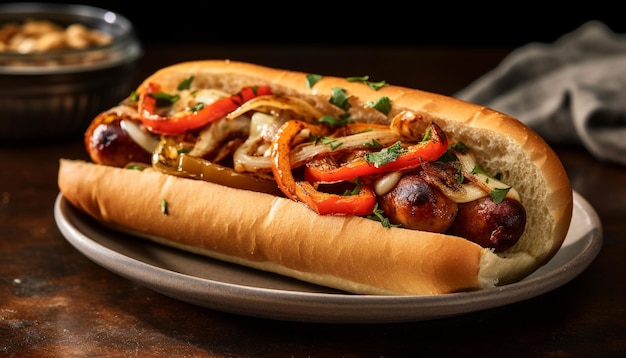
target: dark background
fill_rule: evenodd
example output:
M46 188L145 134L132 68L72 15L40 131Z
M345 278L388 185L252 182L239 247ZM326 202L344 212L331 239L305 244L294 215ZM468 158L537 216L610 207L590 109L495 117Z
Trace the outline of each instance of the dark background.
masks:
M430 45L518 47L530 42L552 42L590 20L600 20L615 32L626 33L626 19L615 1L612 5L599 2L565 2L558 4L547 1L540 3L502 1L483 5L479 2L452 3L447 1L437 2L399 2L395 1L365 2L348 2L298 1L284 2L256 1L210 1L194 2L186 0L154 1L105 1L93 0L80 3L110 9L127 17L136 25L139 38L146 44L196 42L211 44L300 44L375 45ZM44 1L64 3L79 3L75 1Z

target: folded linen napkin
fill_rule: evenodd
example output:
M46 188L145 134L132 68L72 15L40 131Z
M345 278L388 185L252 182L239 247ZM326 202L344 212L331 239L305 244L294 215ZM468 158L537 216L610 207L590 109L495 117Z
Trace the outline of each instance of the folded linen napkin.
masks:
M605 24L594 20L563 36L552 44L533 42L512 51L496 68L477 79L466 88L455 94L457 98L487 106L517 118L534 129L549 143L573 143L582 145L593 155L600 160L626 165L626 37L612 32Z

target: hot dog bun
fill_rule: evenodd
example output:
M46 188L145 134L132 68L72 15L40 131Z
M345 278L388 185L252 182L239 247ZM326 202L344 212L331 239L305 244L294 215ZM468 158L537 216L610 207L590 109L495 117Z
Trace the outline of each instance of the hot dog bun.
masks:
M208 60L177 64L158 71L144 81L136 91L141 92L149 82L158 82L164 91L173 90L183 79L193 76L195 85L202 88L219 88L232 94L245 86L268 85L274 93L305 99L326 113L337 114L338 110L328 102L333 87L343 88L352 96L351 118L361 122L384 123L401 111L409 110L439 125L452 140L460 140L472 148L481 166L487 171L503 173L502 180L516 188L527 211L526 231L514 247L497 254L465 239L448 235L396 228L384 228L377 222L359 217L318 215L303 205L288 199L149 171L139 172L61 158L58 181L60 191L69 202L101 221L161 243L212 257L359 294L429 295L488 288L520 280L547 262L560 248L568 231L573 207L572 189L561 162L544 140L516 119L490 109L449 97L408 88L386 86L376 91L364 85L340 78L324 77L311 88L307 86L305 73L269 68L252 64L218 60ZM387 116L364 105L382 96L390 97L393 109ZM168 205L168 215L162 212L160 204L164 199Z

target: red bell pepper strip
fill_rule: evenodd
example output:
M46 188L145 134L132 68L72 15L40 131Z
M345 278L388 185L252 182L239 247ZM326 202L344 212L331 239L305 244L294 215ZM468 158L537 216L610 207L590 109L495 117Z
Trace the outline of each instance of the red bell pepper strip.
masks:
M337 215L367 215L373 212L376 200L373 190L366 186L361 186L358 194L346 196L335 194L320 192L310 182L302 181L296 182L293 176L290 160L291 141L303 128L309 128L314 135L324 135L328 129L297 120L292 120L284 124L277 133L270 150L270 155L272 171L279 188L289 198L303 203L313 210L322 215L332 214Z
M312 134L319 135L326 134L323 126L315 126L299 120L292 120L285 123L278 131L270 147L270 155L271 167L273 174L278 186L285 195L291 199L296 201L296 187L295 180L292 173L292 168L290 160L291 142L304 128L310 128Z
M141 121L148 130L154 133L164 135L175 135L180 134L186 131L199 128L209 123L224 117L249 100L258 96L267 95L271 94L270 88L266 86L259 86L245 87L239 92L229 97L222 98L196 111L184 111L168 117L161 116L155 113L157 99L152 95L160 91L160 85L153 83L149 83L144 92L139 96L138 109Z
M376 197L374 191L368 186L360 185L358 194L354 195L341 195L322 192L316 190L312 184L306 181L300 181L296 183L296 197L314 211L321 215L350 215L365 216L373 213L376 202Z
M305 179L310 182L333 183L352 179L364 176L383 173L393 171L416 168L420 166L422 161L433 161L437 159L447 151L448 145L448 140L442 129L436 124L432 122L431 127L430 139L411 146L398 155L396 159L385 164L377 165L367 160L365 156L356 159L339 166L334 167L325 165L323 166L307 165L305 168Z

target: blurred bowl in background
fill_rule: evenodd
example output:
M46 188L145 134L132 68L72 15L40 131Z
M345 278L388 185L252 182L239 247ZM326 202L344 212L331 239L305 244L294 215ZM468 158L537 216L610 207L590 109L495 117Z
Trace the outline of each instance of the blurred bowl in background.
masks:
M0 3L0 41L12 34L14 42L22 42L12 50L0 42L0 144L60 140L82 135L91 121L98 113L115 105L129 95L136 85L136 67L143 51L132 23L122 15L108 10L84 5L41 3ZM58 26L74 38L66 40L73 46L62 44L58 35L53 39L50 30L43 31L49 35L46 44L35 44L26 36L33 22L47 22ZM96 40L88 44L85 29L92 35L96 35ZM23 31L19 40L14 31Z

